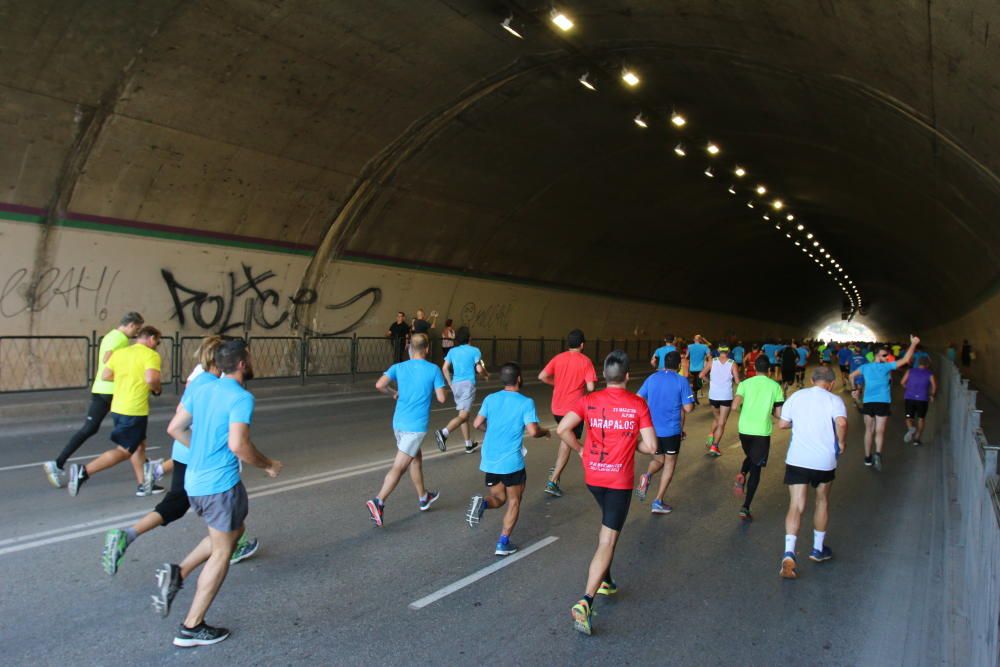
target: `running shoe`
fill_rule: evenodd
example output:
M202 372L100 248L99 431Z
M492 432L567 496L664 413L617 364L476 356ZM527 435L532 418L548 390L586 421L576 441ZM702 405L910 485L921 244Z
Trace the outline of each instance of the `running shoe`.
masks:
M169 615L171 605L178 591L182 589L183 585L180 568L177 564L165 563L156 570L156 575L158 594L151 596L153 609L164 619Z
M812 549L809 556L809 559L818 563L827 561L833 558L833 553L829 546L824 546L822 550Z
M864 459L864 465L867 467L871 467L873 464L873 458L870 456L866 456Z
M115 575L122 561L128 545L125 531L121 529L111 529L106 533L102 557L102 566L106 574L110 576Z
M788 579L796 579L797 577L796 560L794 552L785 552L781 562L780 577Z
M144 483L137 486L136 495L138 497L146 497L146 496L163 494L165 491L164 487L155 484L147 491Z
M919 439L917 439L915 438L912 443L913 446L920 446L922 445L922 441Z
M717 445L713 444L708 450L708 454L712 457L721 457L722 453Z
M480 523L480 521L486 509L486 503L484 497L479 495L476 495L471 498L469 507L466 513L466 521L471 528L473 528Z
M563 493L557 482L548 481L545 488L545 493L546 493L555 497L561 497Z
M70 496L78 496L79 488L86 479L86 474L85 467L79 464L70 464L69 479L67 485L67 489Z
M733 489L734 494L741 497L745 494L746 475L742 472L737 474L734 484Z
M608 581L604 580L606 581L602 581L598 589L597 594L601 595L610 596L615 595L618 591L618 587L616 583L612 581Z
M574 629L579 632L589 636L592 632L591 622L592 612L590 605L586 599L581 599L572 607L571 612L574 622Z
M672 511L673 507L659 500L654 500L651 506L651 513L656 514L668 514Z
M442 430L436 430L434 433L438 449L443 452L446 451L446 444L447 436L445 436Z
M742 507L739 512L739 518L746 522L751 522L753 519L752 515L749 509L745 507Z
M250 538L244 533L238 542L230 559L230 564L236 564L253 556L259 549L260 544L258 538Z
M651 476L647 473L643 473L640 477L639 484L635 493L640 502L644 502L646 498Z
M916 428L908 428L903 438L904 443L910 443L914 438L916 432Z
M147 460L143 465L143 482L142 487L145 492L143 495L151 495L156 482L163 478L162 469L163 459L156 459L151 461ZM161 469L161 474L157 474L157 469Z
M436 492L428 490L427 493L426 498L422 499L419 499L419 511L427 511L430 507L440 496L439 492Z
M66 484L66 473L58 467L54 460L43 463L43 469L50 484L56 488L63 488Z
M509 541L506 542L498 541L496 545L495 555L500 556L508 556L518 551L518 547L513 543Z
M873 465L875 470L881 472L883 468L882 455L876 452L873 456Z
M472 453L478 449L480 445L479 441L474 441L470 444L465 446L464 450L466 454Z
M190 630L181 624L173 641L174 645L180 647L190 647L203 646L215 644L227 639L230 635L230 630L223 628L215 628L203 622L196 627Z
M366 503L368 509L370 513L372 522L374 523L376 527L382 527L383 523L384 508L384 504L380 503L377 498L373 498Z
M714 446L714 436L712 435L708 435L710 436L707 436L705 445L706 449L709 449Z

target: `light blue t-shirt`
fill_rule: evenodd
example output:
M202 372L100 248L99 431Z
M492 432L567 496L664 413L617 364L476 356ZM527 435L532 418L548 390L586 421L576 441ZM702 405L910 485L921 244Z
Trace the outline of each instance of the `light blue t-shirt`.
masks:
M837 355L838 360L838 364L842 366L848 366L850 362L851 357L854 353L846 346L839 348Z
M770 343L764 343L761 348L764 353L768 358L771 364L773 365L777 364L777 359L776 357L778 346L774 344Z
M675 371L668 370L648 376L637 393L641 397L647 401L657 437L667 437L679 435L681 431L683 405L694 403L690 382Z
M676 351L676 347L671 344L666 344L656 349L653 354L658 359L658 370L663 370L665 367L665 358L671 351Z
M392 366L383 374L396 383L398 394L393 419L393 429L397 431L422 433L428 430L431 400L435 390L445 386L445 381L440 368L424 359L412 359Z
M821 352L821 359L825 362L830 362L832 353L832 346L825 346Z
M699 372L704 368L705 358L709 353L709 349L707 345L700 343L693 343L688 346L689 362L689 372Z
M925 358L930 358L930 354L923 350L917 350L913 356L913 368L918 368L920 359Z
M183 404L183 396L192 391L205 384L216 381L218 377L211 373L207 372L202 372L187 384L184 394L181 399ZM173 444L171 455L171 459L178 463L188 464L190 456L190 449L179 441L175 440Z
M891 403L890 378L891 373L897 366L896 362L876 362L863 365L860 369L865 381L864 403Z
M522 443L525 426L538 421L535 405L532 399L514 391L502 390L485 397L478 414L487 418L486 431L482 447L480 471L497 474L508 474L520 471L525 467Z
M745 351L745 347L738 345L733 347L731 351L731 356L734 362L738 364L742 364Z
M474 385L476 381L476 365L482 358L481 352L478 348L471 345L466 344L453 347L446 356L445 360L449 362L452 367L452 374L453 382L471 381Z
M192 416L192 430L190 454L185 477L185 490L189 496L205 496L226 492L240 482L239 461L229 448L229 426L234 423L251 424L255 401L254 396L240 385L235 379L224 377L215 382L207 382L194 390L188 389L182 399L182 405Z
M800 368L806 366L808 357L809 351L807 347L802 346L796 349L798 357L797 364Z

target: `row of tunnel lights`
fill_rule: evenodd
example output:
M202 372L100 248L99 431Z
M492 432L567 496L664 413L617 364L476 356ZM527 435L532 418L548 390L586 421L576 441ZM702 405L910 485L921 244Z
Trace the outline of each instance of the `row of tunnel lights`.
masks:
M785 235L797 247L832 277L851 303L852 310L859 310L862 305L861 295L857 287L841 265L820 243L813 233L806 231L804 224L798 222L793 229L804 234L804 240L795 239L790 231L786 231ZM570 31L576 24L564 13L553 7L548 18L558 28L564 32ZM638 86L641 80L635 71L627 67L623 67L620 75L623 82L631 88ZM516 38L523 39L523 35L515 28L513 15L501 22L501 27ZM670 116L670 124L677 130L683 129L689 121L681 114L675 111ZM577 81L586 89L596 92L597 87L589 72L585 72ZM721 154L721 147L716 143L710 140L704 148L711 159ZM769 204L775 215L780 216L786 205L782 199L776 197ZM650 123L641 111L632 120L641 129L647 129ZM687 150L682 141L674 147L674 153L680 158L687 157ZM747 177L747 169L736 164L732 174L739 179ZM759 184L752 190L761 198L769 193L765 185ZM715 178L715 171L710 164L704 171L706 177ZM788 211L784 215L786 223L795 223L795 215ZM735 182L729 186L728 191L731 195L737 195ZM753 198L747 201L747 208L754 209L757 205ZM771 212L762 214L763 221L772 222ZM774 226L779 232L784 230L779 217Z

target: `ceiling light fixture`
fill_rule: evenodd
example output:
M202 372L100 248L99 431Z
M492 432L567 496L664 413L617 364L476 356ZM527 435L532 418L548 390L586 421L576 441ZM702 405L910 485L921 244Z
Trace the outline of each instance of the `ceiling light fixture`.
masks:
M687 123L687 122L684 116L674 111L671 116L671 123L677 128L683 128Z
M648 125L642 113L640 112L633 119L635 124L641 128L646 129Z
M579 83L586 88L592 91L596 91L596 86L591 82L589 72L585 72L578 80Z
M758 195L763 195L767 193L767 188L763 185L758 185L755 189Z
M814 235L811 233L809 233L806 235L807 239L812 239Z
M814 240L813 245L815 247L819 246L819 242Z
M680 157L684 157L686 154L683 144L680 143L675 146L674 151L675 154Z
M550 21L565 32L571 30L574 26L574 22L560 11L553 9L550 16Z
M781 199L777 199L772 202L772 206L774 209L779 211L784 208L784 203Z
M719 146L714 143L709 142L706 148L707 151L710 155L715 156L719 154L720 150Z
M794 221L795 217L793 214L789 213L786 217L787 220L790 221Z
M786 237L790 239L792 238L791 234L790 233L786 233Z
M747 207L753 209L755 206L753 201L748 201L747 203Z
M710 178L714 178L714 174L711 167L709 165L704 172L705 175Z
M502 28L515 37L519 39L523 39L523 35L518 32L513 26L512 23L514 18L512 14L501 23Z
M804 225L800 224L798 225L797 226L797 230L800 231L804 230Z
M744 168L740 166L736 166L734 173L737 177L741 178L745 176L747 172Z
M623 68L621 73L621 77L624 82L631 87L634 87L638 85L640 81L639 77L631 70L627 68Z
M770 216L766 213L762 216L765 221L770 221Z
M733 195L735 195L736 194L736 190L734 186L732 185L728 188L728 192Z

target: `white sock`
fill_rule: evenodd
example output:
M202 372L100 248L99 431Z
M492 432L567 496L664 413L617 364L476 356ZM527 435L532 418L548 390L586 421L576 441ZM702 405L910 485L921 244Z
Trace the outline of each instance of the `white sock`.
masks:
M441 434L442 432L443 436L447 438L449 434L449 429L446 427L445 427L441 429Z
M418 498L422 502L426 502L429 496L429 493L426 493Z
M466 441L465 439L465 446L467 447L471 447L472 443L472 441L467 439Z
M789 552L794 553L796 545L797 537L796 535L789 535L785 534L785 552Z
M825 535L825 531L818 531L814 530L814 549L818 551L822 551L824 544Z

